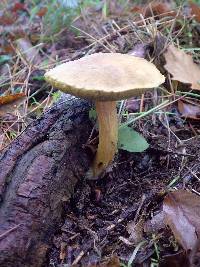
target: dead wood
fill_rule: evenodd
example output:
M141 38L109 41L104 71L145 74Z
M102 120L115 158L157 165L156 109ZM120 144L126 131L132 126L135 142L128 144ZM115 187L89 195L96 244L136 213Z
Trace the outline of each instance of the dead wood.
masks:
M71 98L68 100L57 104L48 111L39 119L33 122L6 150L0 157L0 193L1 197L0 208L0 267L25 267L42 266L44 262L54 234L59 229L62 219L64 202L69 200L78 179L82 179L90 163L87 155L82 146L87 140L91 129L88 114L89 106L86 101L81 101L75 98Z

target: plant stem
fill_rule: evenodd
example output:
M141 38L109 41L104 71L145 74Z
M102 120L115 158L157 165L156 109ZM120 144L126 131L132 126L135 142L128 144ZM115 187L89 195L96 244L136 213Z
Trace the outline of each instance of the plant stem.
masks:
M105 170L107 166L111 163L117 150L118 132L118 123L116 105L116 101L96 101L96 110L98 118L99 130L99 143L95 159L93 165L93 174L95 177Z
M168 103L169 103L169 100L167 100L165 101L153 108L147 111L142 113L138 116L137 117L126 122L121 124L119 128L122 128L129 125L133 123L137 120L146 116L153 112L162 108Z

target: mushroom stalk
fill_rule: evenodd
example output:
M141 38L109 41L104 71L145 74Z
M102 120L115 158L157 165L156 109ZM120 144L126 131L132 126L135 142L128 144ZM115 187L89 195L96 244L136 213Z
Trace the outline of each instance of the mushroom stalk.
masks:
M101 172L105 170L107 166L111 163L117 150L118 134L118 122L116 105L116 101L96 101L96 110L98 119L99 129L99 142L97 152L94 160L93 167L93 171L94 177L98 176Z

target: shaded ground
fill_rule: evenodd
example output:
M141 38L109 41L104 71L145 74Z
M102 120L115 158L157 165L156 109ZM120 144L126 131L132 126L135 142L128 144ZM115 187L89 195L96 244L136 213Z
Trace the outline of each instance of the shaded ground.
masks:
M124 152L120 152L113 166L100 181L89 181L85 179L79 182L75 190L75 194L68 205L66 205L65 218L65 222L54 238L54 246L49 256L51 262L50 266L58 266L61 261L69 266L73 263L78 263L78 266L86 266L98 263L109 258L114 254L118 255L121 262L128 262L135 248L134 242L139 243L143 240L149 241L144 244L134 260L135 266L151 266L149 264L158 262L158 252L160 260L165 255L176 253L179 249L169 229L161 230L156 235L151 232L144 232L144 222L150 219L160 211L165 193L173 187L180 188L189 188L198 192L200 184L195 176L198 177L200 170L200 161L199 157L200 141L198 137L194 137L189 128L187 129L188 124L183 122L178 115L172 116L170 126L173 126L177 135L181 140L185 140L181 146L173 135L170 139L165 127L161 126L157 115L155 119L155 125L152 125L152 118L147 119L140 122L140 126L143 130L144 136L147 132L154 137L148 138L151 145L146 152L135 154ZM127 227L130 223L135 224L131 231L132 237L128 232ZM177 124L183 127L175 128ZM59 257L64 257L63 262Z

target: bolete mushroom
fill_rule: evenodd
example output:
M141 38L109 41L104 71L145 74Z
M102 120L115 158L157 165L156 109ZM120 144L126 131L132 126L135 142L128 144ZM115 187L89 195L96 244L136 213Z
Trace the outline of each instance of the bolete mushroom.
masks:
M118 122L116 106L116 100L126 99L133 96L140 95L147 90L158 86L164 82L165 78L153 64L142 58L135 57L131 55L116 53L96 53L79 59L62 64L52 69L45 74L46 80L53 86L65 92L82 98L94 100L98 119L99 129L99 142L97 152L93 164L93 175L96 177L111 163L117 150L118 134Z

